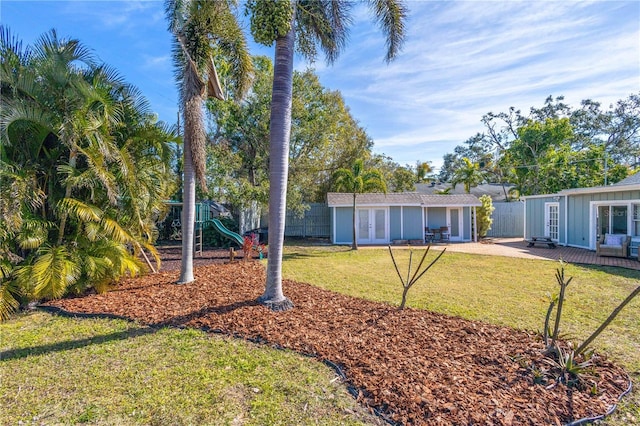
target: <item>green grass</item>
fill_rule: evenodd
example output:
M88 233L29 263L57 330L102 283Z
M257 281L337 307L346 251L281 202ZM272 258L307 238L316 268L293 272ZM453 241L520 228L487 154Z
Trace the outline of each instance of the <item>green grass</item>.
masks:
M354 424L371 423L371 419L336 380L334 372L323 364L292 352L276 350L195 330L152 329L124 321L97 319L73 319L37 312L20 315L0 326L0 390L1 424L44 424L193 425Z
M536 332L542 330L548 302L548 295L558 290L555 274L560 262L455 253L445 253L440 259L409 291L407 306ZM288 246L282 271L286 278L309 283L331 290L357 297L398 305L401 301L402 287L387 248L369 248L353 251L346 247L317 248ZM614 308L640 284L640 272L620 268L565 265L565 276L574 278L567 291L561 331L567 339L579 344L591 334L608 316ZM636 298L623 310L609 327L594 341L593 346L627 369L634 377L635 389L631 398L626 398L610 424L626 425L640 420L640 298ZM410 249L395 249L394 254L404 277L408 270ZM413 270L417 267L424 249L417 249L413 255ZM433 259L437 253L434 249L427 258L427 262Z

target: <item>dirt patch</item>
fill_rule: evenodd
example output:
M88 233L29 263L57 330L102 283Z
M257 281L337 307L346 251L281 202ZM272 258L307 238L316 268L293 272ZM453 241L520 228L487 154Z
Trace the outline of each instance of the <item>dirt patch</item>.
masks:
M283 284L284 292L295 304L295 309L275 314L255 302L264 290L265 270L260 262L224 263L221 257L218 263L195 267L196 282L176 286L178 271L167 271L139 278L126 280L110 293L56 301L49 304L71 312L120 315L149 325L202 328L290 349L335 363L343 371L360 402L375 409L388 419L404 424L455 425L467 424L498 425L555 425L605 413L628 386L627 377L623 370L602 359L598 360L598 392L594 395L569 389L561 384L549 389L535 383L526 365L540 360L541 342L536 336L516 330L415 309L398 310L393 306L338 294L303 283L285 280Z

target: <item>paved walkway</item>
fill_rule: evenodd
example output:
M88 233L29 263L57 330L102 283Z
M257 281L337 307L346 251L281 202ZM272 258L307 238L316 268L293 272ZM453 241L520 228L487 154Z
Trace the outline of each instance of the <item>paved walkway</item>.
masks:
M440 249L446 247L448 251L487 255L494 255L535 259L557 260L561 259L569 263L611 266L640 270L640 260L628 258L602 257L596 255L595 251L571 247L559 246L554 249L541 246L527 247L527 243L521 238L497 238L477 243L453 243L444 245L438 244L434 245L432 249Z

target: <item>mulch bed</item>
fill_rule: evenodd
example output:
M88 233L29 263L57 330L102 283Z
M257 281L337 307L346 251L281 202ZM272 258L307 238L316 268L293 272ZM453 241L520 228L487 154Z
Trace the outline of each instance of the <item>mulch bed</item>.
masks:
M311 355L339 366L360 402L374 409L386 419L403 424L456 425L558 425L580 419L604 414L628 387L627 375L623 370L603 359L598 360L597 376L598 392L595 396L560 384L550 389L533 382L533 377L527 366L534 362L540 366L542 343L535 335L516 330L415 309L399 310L393 306L342 295L302 283L287 280L283 282L284 293L295 303L295 309L275 314L255 301L264 291L265 271L261 263L238 261L225 264L223 251L209 260L217 263L195 267L196 282L176 286L178 272L165 270L157 274L123 281L115 290L108 293L54 301L48 304L69 312L116 315L132 319L153 326L194 327L236 336ZM164 265L175 268L175 260Z

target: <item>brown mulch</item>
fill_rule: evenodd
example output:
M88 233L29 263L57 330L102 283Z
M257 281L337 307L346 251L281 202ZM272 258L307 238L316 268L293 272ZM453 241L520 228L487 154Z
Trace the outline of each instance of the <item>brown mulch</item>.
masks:
M393 306L338 294L303 283L285 280L283 284L284 292L295 304L295 309L275 314L255 301L264 291L265 269L259 261L224 263L222 252L217 263L195 267L196 282L176 286L178 272L170 271L124 281L110 293L55 301L48 304L69 312L117 315L136 320L148 325L203 328L293 350L332 362L346 375L347 384L356 390L358 400L374 409L387 419L404 424L455 425L558 425L578 419L605 414L629 385L626 372L599 358L597 372L598 393L594 395L559 384L550 389L535 383L528 367L533 362L540 366L542 343L535 335L516 330L415 309L400 310ZM164 267L176 267L169 261Z

